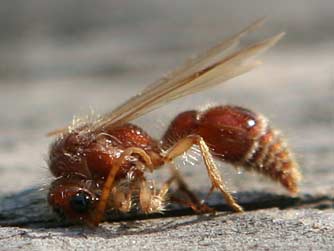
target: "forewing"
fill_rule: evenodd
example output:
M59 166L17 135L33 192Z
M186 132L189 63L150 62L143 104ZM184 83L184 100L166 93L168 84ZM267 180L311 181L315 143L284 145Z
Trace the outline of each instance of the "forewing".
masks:
M260 61L255 60L254 56L274 45L284 34L282 33L263 41L242 49L235 51L235 49L239 44L242 37L259 27L263 23L263 19L257 21L229 39L226 40L187 62L181 67L165 77L147 87L140 93L126 101L111 112L105 115L94 123L92 130L101 131L108 127L108 128L121 125L139 117L171 101L203 90L221 83L249 71L258 65ZM62 130L57 130L56 133L62 132Z

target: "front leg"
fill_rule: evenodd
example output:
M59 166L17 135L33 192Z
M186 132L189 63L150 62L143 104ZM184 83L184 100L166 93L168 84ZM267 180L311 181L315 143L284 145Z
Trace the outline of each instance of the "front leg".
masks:
M171 162L175 158L179 156L189 150L194 144L198 145L204 160L207 171L212 184L210 191L210 194L214 189L218 189L223 195L227 204L237 212L243 212L242 208L234 199L226 187L220 174L215 164L212 156L207 145L201 136L197 135L191 135L182 139L175 143L175 145L170 148L164 158L166 163Z
M142 157L147 167L152 170L152 163L151 159L148 155L143 149L135 147L131 147L124 150L124 151L118 159L116 159L112 164L111 162L112 167L110 170L109 174L103 186L102 192L97 205L91 217L92 219L92 225L97 226L102 219L103 215L104 215L107 204L109 200L110 195L115 183L115 178L125 160L126 162L130 156L134 154L137 154Z
M145 177L142 177L140 181L140 187L139 200L140 208L142 212L147 214L152 213L159 213L163 211L164 211L166 203L167 198L167 194L172 183L175 179L175 177L172 177L164 183L159 192L156 191L155 187L151 185L146 181Z

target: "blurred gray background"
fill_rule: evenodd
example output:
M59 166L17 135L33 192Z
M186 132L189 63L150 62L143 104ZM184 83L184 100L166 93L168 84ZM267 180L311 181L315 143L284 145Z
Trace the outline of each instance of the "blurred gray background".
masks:
M47 1L43 0L23 1L1 1L0 14L0 111L1 116L0 131L0 193L15 192L28 187L49 183L45 160L51 139L45 137L46 132L69 123L74 115L86 115L92 109L98 113L109 111L116 105L165 73L179 65L185 59L233 34L258 18L268 16L268 22L262 29L246 39L247 43L284 31L288 34L276 47L262 57L266 63L255 71L231 81L228 85L193 96L169 105L140 119L138 123L158 137L176 113L191 107L200 107L213 103L231 103L245 106L266 114L276 126L284 131L301 164L305 177L301 188L305 191L332 188L332 158L333 132L334 52L334 4L331 0L312 1L308 0L280 1L269 0L263 1L204 1L200 0L184 1L143 0L139 1L115 0L104 1L72 0ZM245 179L259 179L242 174L234 176L235 172L229 178L235 190L261 189L263 182L245 183ZM310 186L314 180L314 173L320 173L323 179L323 186ZM317 147L320 157L326 164L318 165L318 159L310 155ZM277 187L268 183L264 187L276 191ZM192 168L187 168L185 172L193 176ZM200 170L199 179L204 175Z
M333 247L334 139L333 135L334 125L334 2L330 0L251 0L247 1L207 0L132 0L30 0L2 0L0 4L0 222L0 250L93 250L137 250L143 248L154 250L168 249L199 250L329 250ZM47 187L51 179L46 162L49 144L53 140L45 136L48 131L69 124L74 115L78 116L109 111L118 104L190 57L235 33L263 15L269 18L265 26L245 39L245 45L285 30L287 35L277 46L261 57L265 64L252 72L232 80L227 84L172 103L135 121L158 138L176 113L191 108L204 108L211 104L237 104L265 114L272 122L273 126L282 129L294 152L304 175L296 209L264 209L263 198L279 206L286 202L291 207L289 196L283 201L278 195L287 193L281 187L260 176L220 164L222 172L231 190L242 195L240 200L263 209L239 214L218 213L216 217L185 216L135 222L105 223L102 227L92 230L72 227L44 228L50 220L46 207L45 192L34 196L36 190L25 190L34 187ZM209 184L201 161L193 166L182 158L179 162L181 171L195 192L206 192ZM215 196L215 203L222 203L221 196ZM32 227L21 227L22 220ZM17 227L5 227L11 224Z
M292 1L256 0L246 2L241 0L233 1L212 0L204 2L200 0L182 1L140 0L142 1L114 0L105 1L73 0L47 1L43 0L24 1L14 0L12 1L2 1L0 11L0 45L1 59L0 76L1 80L16 80L33 82L37 80L68 78L90 76L104 76L113 77L124 74L134 70L142 70L146 67L158 70L162 68L161 64L173 61L171 53L181 53L186 55L210 44L237 30L254 19L264 16L269 17L271 22L266 31L286 30L289 35L281 47L291 46L298 48L305 46L312 48L318 48L332 41L333 21L333 3L329 0L314 1L300 0ZM153 59L163 61L153 63ZM158 59L152 58L156 55Z

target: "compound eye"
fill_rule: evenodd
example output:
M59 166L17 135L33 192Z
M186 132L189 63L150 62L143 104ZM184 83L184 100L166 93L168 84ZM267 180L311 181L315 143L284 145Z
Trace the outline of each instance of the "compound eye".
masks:
M84 191L79 191L70 199L70 203L71 209L75 211L77 213L87 213L91 207L92 203L92 198L90 194Z

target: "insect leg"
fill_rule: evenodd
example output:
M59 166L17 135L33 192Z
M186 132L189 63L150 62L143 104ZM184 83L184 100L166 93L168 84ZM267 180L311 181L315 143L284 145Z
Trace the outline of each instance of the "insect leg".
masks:
M124 150L124 151L118 159L114 160L108 176L103 186L102 192L99 201L95 210L93 213L92 218L92 224L96 226L98 225L102 218L104 214L110 195L112 189L114 184L115 178L120 168L124 161L125 161L133 154L137 154L141 156L145 162L146 166L151 169L152 169L152 163L150 158L144 150L140 148L135 147L131 147Z
M171 184L174 180L176 178L172 177L166 181L158 193L156 191L154 187L147 183L146 179L142 176L140 183L140 196L139 194L140 207L141 211L145 213L154 213L163 211L164 209L165 204L166 200L166 196Z
M131 186L132 185L126 184L127 186L125 187L124 188L122 184L116 184L118 185L114 186L111 192L112 196L111 195L110 207L115 209L121 212L126 213L130 211L132 206L132 198L133 190Z
M175 168L174 164L173 163L171 168L172 176L176 181L178 186L178 190L187 196L189 200L182 200L174 196L171 196L171 200L177 203L182 204L193 209L195 212L202 213L214 213L214 209L201 202L199 198L189 189L189 187L185 181L182 177L179 171Z
M191 148L195 144L199 146L207 171L213 187L219 190L223 195L227 204L237 212L243 212L242 208L234 199L226 187L220 174L215 164L212 156L210 152L209 148L203 139L203 138L198 135L190 135L180 140L173 146L170 149L165 156L165 162L171 162L175 157L179 156Z

